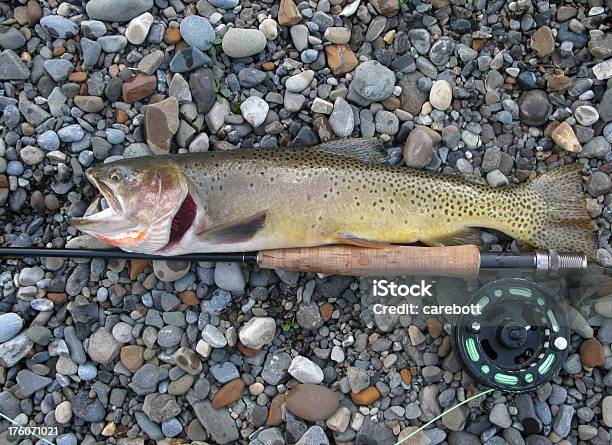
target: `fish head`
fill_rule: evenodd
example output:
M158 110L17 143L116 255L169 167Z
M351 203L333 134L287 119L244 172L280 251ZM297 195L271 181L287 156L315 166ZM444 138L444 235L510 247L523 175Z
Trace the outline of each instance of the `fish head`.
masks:
M178 166L169 159L154 159L147 157L114 162L91 168L86 173L88 179L97 188L108 203L108 207L96 213L80 218L73 218L68 222L75 227L108 243L133 252L152 253L164 247L170 240L174 218L189 195L188 181Z

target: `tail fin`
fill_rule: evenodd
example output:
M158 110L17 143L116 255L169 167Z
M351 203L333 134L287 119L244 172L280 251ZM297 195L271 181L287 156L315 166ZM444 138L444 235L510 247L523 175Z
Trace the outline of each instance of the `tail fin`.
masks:
M577 163L553 169L525 186L539 204L533 231L527 237L525 241L537 248L553 249L563 252L578 252L586 254L591 257L595 256L596 246L596 238L592 221L587 212L585 196L582 188L581 165Z

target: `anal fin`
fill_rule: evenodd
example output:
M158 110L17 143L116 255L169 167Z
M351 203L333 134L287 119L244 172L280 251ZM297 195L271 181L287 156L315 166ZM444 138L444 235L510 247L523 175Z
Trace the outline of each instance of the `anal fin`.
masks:
M474 244L478 245L480 240L480 228L467 228L463 230L439 237L431 238L422 238L420 241L427 245L438 247L459 245Z
M267 210L242 219L219 225L213 227L205 230L197 234L199 239L216 244L235 244L248 241L254 237L256 233L260 231L264 226L267 218Z
M365 239L353 234L347 233L340 233L338 236L338 242L341 244L346 244L361 247L380 249L385 248L392 246L391 243L382 242L371 240Z

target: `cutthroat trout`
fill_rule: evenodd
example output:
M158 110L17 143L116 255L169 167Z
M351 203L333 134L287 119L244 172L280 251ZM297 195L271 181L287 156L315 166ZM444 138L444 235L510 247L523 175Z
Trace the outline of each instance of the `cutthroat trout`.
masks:
M238 252L280 248L319 246L329 244L351 244L371 247L419 242L433 246L478 243L478 228L495 229L535 247L593 254L595 247L595 238L581 186L580 164L556 168L529 183L507 189L497 189L453 177L386 164L378 143L371 140L341 140L306 149L247 149L126 159L89 169L87 176L106 199L109 208L88 216L70 220L75 227L127 251L165 255L213 252Z

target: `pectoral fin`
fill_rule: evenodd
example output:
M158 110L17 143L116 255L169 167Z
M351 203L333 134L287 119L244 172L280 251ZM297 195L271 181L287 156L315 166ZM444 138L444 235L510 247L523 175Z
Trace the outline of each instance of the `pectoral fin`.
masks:
M480 228L466 228L466 229L453 233L439 237L431 238L426 238L420 239L424 244L437 247L459 245L474 244L478 245L480 238Z
M208 242L222 244L234 244L248 241L254 237L264 226L267 218L267 210L240 220L232 221L228 223L215 226L205 230L197 234L199 239L204 240Z
M338 236L338 243L352 245L360 247L373 248L378 249L387 248L393 245L389 243L376 241L363 238L353 234L345 233L340 233Z

